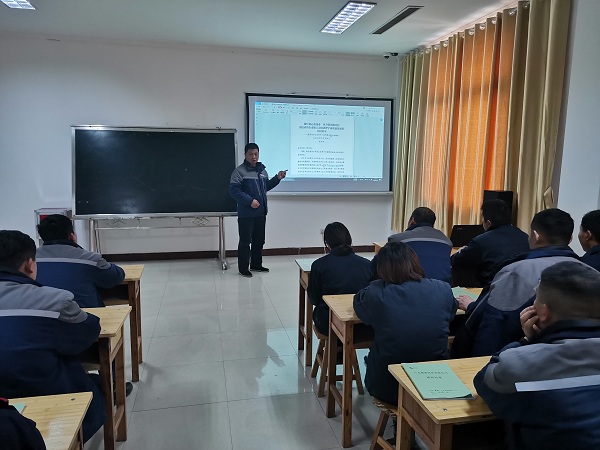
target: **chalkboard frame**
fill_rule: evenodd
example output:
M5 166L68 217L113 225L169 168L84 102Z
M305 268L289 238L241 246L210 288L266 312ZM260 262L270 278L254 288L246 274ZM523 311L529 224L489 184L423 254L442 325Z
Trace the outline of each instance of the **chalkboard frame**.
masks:
M77 204L76 181L77 177L76 168L76 156L75 140L77 130L104 131L125 131L158 132L191 133L225 133L233 135L234 145L234 153L233 157L234 163L233 171L237 165L238 159L237 130L232 128L201 129L195 128L185 128L147 127L137 126L137 127L125 126L88 125L71 125L71 132L72 160L72 207L74 219L90 219L94 220L109 219L153 218L168 217L200 217L198 216L211 217L236 216L238 212L232 211L191 211L156 213L147 213L125 214L121 213L111 214L77 214Z

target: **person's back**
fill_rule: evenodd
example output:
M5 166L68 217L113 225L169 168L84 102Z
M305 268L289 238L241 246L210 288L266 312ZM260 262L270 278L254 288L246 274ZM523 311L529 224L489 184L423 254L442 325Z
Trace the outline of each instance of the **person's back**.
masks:
M100 288L111 288L121 283L124 278L124 272L122 268L105 260L100 254L85 250L76 243L76 236L73 230L71 221L67 217L59 215L52 215L43 219L37 229L44 242L37 252L38 273L37 280L42 285L68 290L74 294L76 302L82 307L102 307L104 304L98 290Z
M0 398L0 440L3 450L46 450L46 446L40 432L36 427L36 423L22 415L4 399Z
M7 398L48 395L75 392L92 391L94 396L83 423L84 435L87 440L105 421L104 399L99 387L85 372L76 356L86 350L97 341L100 331L99 319L95 316L84 313L73 299L73 294L64 290L42 286L35 282L35 260L31 257L14 267L16 249L20 245L35 258L35 244L28 236L16 231L0 231L0 343L0 396Z
M451 271L450 256L452 248L452 243L443 232L434 228L436 217L434 212L428 208L420 207L415 209L410 217L407 230L403 232L392 235L388 237L388 242L402 242L410 246L416 253L427 277L451 283Z
M586 252L580 260L600 272L600 209L586 213L582 219L580 229L578 236L581 246Z
M367 361L367 370L365 378L365 385L372 396L391 404L397 404L397 383L387 369L388 364L444 359L448 357L449 324L456 312L456 303L450 287L446 282L425 278L416 256L408 264L398 261L390 252L400 255L415 253L404 243L388 243L380 252L378 272L383 279L375 281L355 295L353 304L355 312L362 322L373 327L375 336ZM414 268L408 272L412 274L396 279L390 273L402 273L409 264Z
M348 230L340 222L335 222L325 227L324 238L326 245L331 245L330 253L316 260L312 264L307 292L312 303L315 307L313 314L313 321L317 330L324 335L328 335L329 309L323 299L323 295L354 294L366 286L370 280L370 262L366 259L355 254L351 247L351 239Z
M600 274L589 267L571 262L563 262L550 267L542 273L538 294L533 306L522 312L521 322L526 339L509 345L491 359L490 363L477 374L474 381L475 387L495 416L505 421L510 428L508 447L521 450L586 450L600 447L600 384L596 380L600 375L600 313Z
M477 301L468 305L464 327L457 332L452 351L453 357L485 356L493 354L509 343L519 339L522 335L519 319L521 311L533 303L536 293L535 289L542 271L548 267L558 263L567 261L582 265L577 256L568 246L573 229L573 221L566 212L556 209L549 209L537 213L532 220L530 240L532 249L518 260L504 267L497 273L488 289L484 291ZM464 308L459 297L462 310Z
M466 246L462 248L450 258L453 271L474 269L477 279L481 286L486 286L490 284L493 278L500 269L502 263L529 251L528 235L516 227L510 224L511 219L509 206L503 200L488 200L482 204L483 227L486 232L476 237Z

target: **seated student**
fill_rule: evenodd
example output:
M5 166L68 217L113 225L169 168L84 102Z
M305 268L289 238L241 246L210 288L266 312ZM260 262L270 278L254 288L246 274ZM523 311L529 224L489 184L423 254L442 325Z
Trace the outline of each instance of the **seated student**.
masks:
M561 262L545 269L542 273L534 304L521 312L521 321L524 338L505 347L475 376L474 383L477 391L496 417L505 421L509 426L509 448L527 450L587 450L600 448L600 357L600 273L584 265L573 262Z
M548 209L538 212L532 219L529 240L531 250L500 270L494 278L488 289L484 289L475 302L467 296L458 296L459 307L466 311L464 325L457 330L452 349L453 357L485 356L494 354L509 343L518 340L523 336L518 316L523 309L532 304L535 297L535 288L544 269L559 262L572 261L583 266L578 257L569 247L575 223L569 214L559 209Z
M37 253L38 272L37 281L43 285L68 290L74 294L76 302L82 307L100 307L105 306L97 288L110 288L120 284L125 277L123 269L116 265L108 262L100 254L85 250L77 244L77 238L71 221L68 217L61 215L51 215L44 218L38 226L38 231L44 243L39 249Z
M312 262L307 292L312 303L315 307L313 313L313 321L316 328L321 334L328 335L329 319L329 309L323 299L323 295L354 294L367 285L370 280L370 262L366 259L355 254L351 246L352 242L350 232L341 222L332 222L325 227L323 235L325 246L329 249L330 253Z
M36 423L22 415L18 411L14 406L9 405L6 399L0 398L0 440L3 450L47 450L42 436L36 427Z
M529 250L528 235L516 227L511 225L511 214L508 204L502 200L497 199L483 202L481 210L483 218L484 233L476 237L466 246L462 248L451 257L452 270L474 269L476 277L481 287L489 285L500 268L500 264L515 257L520 254L525 253Z
M373 327L375 336L367 360L365 385L372 396L396 406L398 398L398 384L388 370L388 364L445 359L449 357L448 348L449 324L454 317L457 308L457 304L449 284L438 280L425 278L425 274L414 251L406 244L399 242L389 242L380 250L377 270L381 279L373 282L354 296L354 309L357 315L364 323Z
M599 271L600 271L600 210L595 210L584 215L581 222L580 230L578 235L579 241L582 247L586 252L584 256L580 259L585 263Z
M35 281L37 269L35 257L36 249L34 241L23 232L2 230L0 234L0 343L0 396L6 398L36 396L91 391L93 398L83 421L83 436L86 441L104 424L106 416L102 390L85 371L76 357L97 341L100 333L99 318L82 311L69 291L42 286Z
M451 274L450 255L452 248L452 243L445 235L442 231L433 228L436 220L435 214L431 209L424 207L419 207L414 210L409 219L407 231L389 236L388 242L403 242L410 246L417 254L420 263L427 277L451 283ZM374 258L372 265L372 273L375 275L374 267L376 267L378 258Z

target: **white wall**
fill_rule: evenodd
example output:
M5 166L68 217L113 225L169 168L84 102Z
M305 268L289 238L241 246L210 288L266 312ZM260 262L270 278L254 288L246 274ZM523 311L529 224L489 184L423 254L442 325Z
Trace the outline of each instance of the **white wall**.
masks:
M600 2L596 0L578 0L574 2L574 28L572 28L572 54L567 108L559 194L558 199L558 207L570 213L575 221L577 234L582 216L588 211L600 208L600 149L598 133L600 129L600 114L598 108L600 104L600 91L598 84L600 69L600 31L598 27L600 20ZM575 235L572 247L581 254L582 249Z
M71 206L71 156L70 125L91 124L170 127L233 128L238 129L238 147L242 149L245 142L245 92L290 93L396 98L399 73L397 63L376 58L282 53L266 53L214 48L167 48L94 42L56 41L3 37L0 49L0 187L3 194L0 198L0 229L19 229L34 236L33 210L42 207ZM347 223L356 244L361 245L385 238L390 233L391 211L391 197L270 197L266 248L273 248L321 245L320 229L329 221L338 220ZM217 229L198 230L124 231L103 233L102 251L108 253L217 250ZM237 248L237 225L234 217L226 220L227 249ZM85 227L80 223L78 230L85 236Z

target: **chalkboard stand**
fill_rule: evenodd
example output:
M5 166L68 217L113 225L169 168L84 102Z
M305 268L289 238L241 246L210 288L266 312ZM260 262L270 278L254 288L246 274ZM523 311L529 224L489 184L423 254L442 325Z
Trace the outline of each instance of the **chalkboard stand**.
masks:
M194 227L186 227L182 226L182 219L188 218L196 228L218 227L219 241L218 260L222 270L226 270L230 267L226 258L226 254L224 220L225 215L230 216L236 214L228 213L230 214L208 215L198 215L168 216L171 218L179 219L179 226L145 226L143 222L152 218L148 217L127 217L127 219L133 219L137 221L138 226L125 226L123 220L119 218L111 218L108 226L100 226L98 222L103 219L89 218L89 227L90 249L97 252L101 253L100 231L105 230L138 230L161 229L185 229ZM210 223L210 217L218 217L218 224L216 225Z

